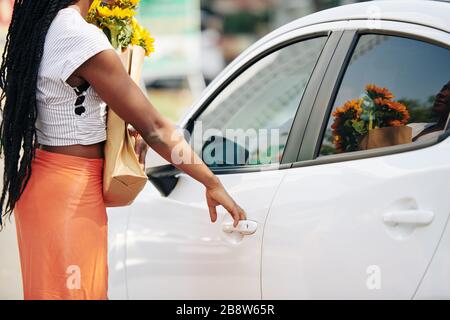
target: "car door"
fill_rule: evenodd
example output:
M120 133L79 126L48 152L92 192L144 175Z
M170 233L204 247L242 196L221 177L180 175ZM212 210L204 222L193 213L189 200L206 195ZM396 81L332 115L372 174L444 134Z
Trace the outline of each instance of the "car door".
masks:
M432 258L448 220L450 211L450 143L448 135L450 68L449 34L432 28L396 22L378 21L376 28L367 29L365 21L352 21L348 27L359 31L346 31L327 72L317 98L303 141L297 162L286 174L274 199L264 230L262 261L262 299L380 299L412 299ZM367 88L389 96L389 104L408 114L407 125L393 131L412 130L411 139L379 147L352 147L347 136L338 136L345 124L353 126L353 122L343 122L340 114L355 104L363 103ZM395 96L391 98L387 90Z
M218 218L216 224L211 224L205 200L205 191L203 186L188 176L175 170L170 166L155 168L149 171L150 178L165 196L161 197L152 196L149 185L131 207L126 243L126 275L129 299L261 299L260 271L262 232L270 205L288 166L286 154L297 155L299 148L299 139L287 139L293 128L294 119L306 119L312 107L300 103L309 90L317 90L317 79L323 76L324 68L316 68L317 61L327 64L341 34L331 35L325 29L310 35L307 29L289 33L262 45L250 53L220 80L216 80L194 114L186 123L187 135L194 147L218 176L227 190L246 211L248 220L240 224L240 230L233 230L231 217L223 209L218 211ZM304 131L304 127L295 129L297 138ZM308 84L313 77L315 85Z

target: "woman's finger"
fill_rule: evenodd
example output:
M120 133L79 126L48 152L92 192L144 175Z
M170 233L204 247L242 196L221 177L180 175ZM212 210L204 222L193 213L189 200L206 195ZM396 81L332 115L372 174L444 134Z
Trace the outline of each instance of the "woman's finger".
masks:
M145 162L146 156L148 149L148 147L146 143L142 140L141 142L140 140L141 149L140 147L139 158L139 162L143 165L145 166Z
M217 211L215 206L208 206L210 214L211 222L214 223L217 219Z
M139 155L139 143L138 139L137 139L133 137L132 138L134 142L134 150L136 155Z
M240 217L241 220L247 220L247 217L245 211L238 205Z
M234 224L233 224L235 228L238 226L240 219L240 215L239 210L237 205L235 205L233 209L232 215L234 220Z

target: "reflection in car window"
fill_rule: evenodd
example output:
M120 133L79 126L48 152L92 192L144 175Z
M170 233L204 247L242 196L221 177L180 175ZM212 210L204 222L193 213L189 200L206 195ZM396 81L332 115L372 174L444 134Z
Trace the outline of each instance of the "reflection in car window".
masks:
M430 139L439 135L446 129L450 108L450 50L421 41L394 36L378 35L363 35L359 39L337 95L320 150L320 156L392 146Z
M326 36L307 40L287 46L259 60L243 72L218 95L196 121L193 134L194 138L199 136L197 132L201 130L202 143L203 149L193 148L198 152L202 152L204 162L211 166L227 166L268 164L279 163L283 153L294 118L310 76L326 41ZM239 153L243 157L229 156L232 152ZM215 148L211 148L211 140L216 143ZM221 146L217 147L217 140L221 140ZM196 146L200 145L197 140Z

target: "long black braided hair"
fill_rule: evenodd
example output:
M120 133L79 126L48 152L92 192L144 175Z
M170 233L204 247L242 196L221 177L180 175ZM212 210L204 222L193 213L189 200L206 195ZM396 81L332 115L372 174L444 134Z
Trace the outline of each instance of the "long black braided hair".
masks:
M16 203L25 189L31 175L31 162L35 155L36 143L36 131L35 124L37 116L36 99L36 88L38 72L43 53L45 38L51 23L57 14L59 10L79 1L77 0L15 0L11 21L8 31L0 69L0 102L2 114L2 119L0 129L0 156L4 155L4 165L3 188L0 199L0 230L4 225L2 218L6 216L10 216Z

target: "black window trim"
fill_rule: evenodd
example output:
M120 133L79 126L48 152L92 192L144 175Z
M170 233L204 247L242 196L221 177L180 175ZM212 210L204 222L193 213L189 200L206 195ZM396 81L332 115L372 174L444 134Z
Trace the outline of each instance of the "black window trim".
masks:
M424 42L445 48L450 50L450 45L441 42L437 40L415 35L405 32L389 30L377 31L362 29L345 31L328 70L318 94L318 98L314 106L305 132L304 139L299 152L296 163L292 164L294 168L348 161L389 155L407 152L429 147L438 144L450 136L450 124L448 124L444 133L438 137L425 141L416 142L412 144L408 144L375 149L323 156L319 156L321 145L333 106L355 48L360 36L370 34L375 34L401 37Z
M291 164L295 163L303 141L309 119L313 110L314 103L318 94L323 80L327 72L328 67L332 61L335 52L344 33L343 31L335 31L330 33L328 38L314 68L306 87L298 108L287 140L285 149L282 157L281 164Z
M218 175L267 171L287 169L292 167L301 146L307 123L313 107L313 101L310 97L316 97L322 80L331 61L335 51L344 32L342 31L320 31L298 36L275 45L262 52L248 61L231 75L228 79L221 84L196 111L186 125L185 128L191 134L196 120L219 94L232 82L236 79L249 68L262 59L271 54L279 50L299 42L321 37L326 37L326 41L311 74L296 112L286 144L280 164L241 166L227 168L217 167L210 167L211 171Z

